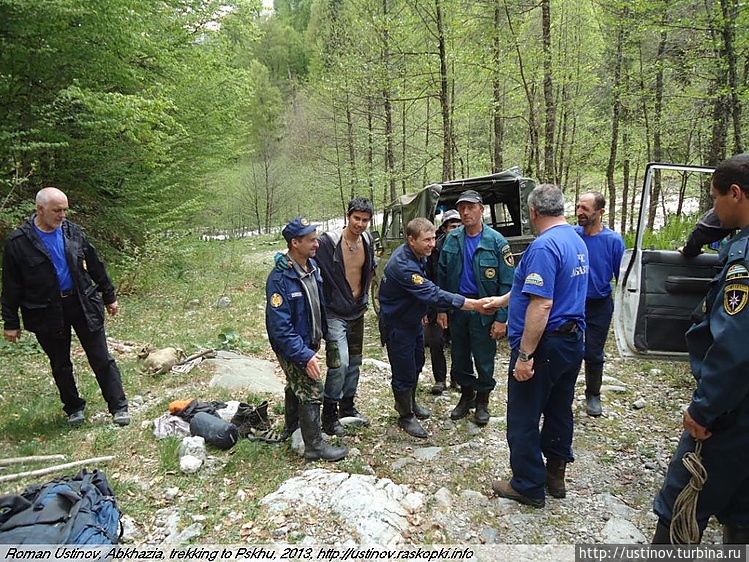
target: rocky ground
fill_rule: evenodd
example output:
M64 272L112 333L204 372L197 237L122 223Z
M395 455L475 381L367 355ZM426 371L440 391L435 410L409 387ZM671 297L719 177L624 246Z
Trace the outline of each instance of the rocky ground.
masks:
M466 419L453 423L448 414L460 396L455 391L432 397L429 364L421 377L419 399L434 415L423 423L431 436L425 440L412 439L398 428L389 390L389 369L385 362L367 358L361 372L359 409L372 419L370 428L351 429L344 440L352 450L348 458L340 463L301 463L298 476L262 502L259 511L251 516L237 512L235 524L241 525L241 540L255 544L278 542L337 545L371 544L568 545L584 543L648 543L656 522L650 508L679 435L681 415L691 393L691 379L686 365L663 365L610 359L606 364L603 393L604 417L592 419L585 414L582 377L579 381L574 409L576 461L568 467L567 499L547 498L546 508L536 509L491 496L491 480L510 475L506 438L504 377L507 353L503 343L497 358L497 388L491 397L492 421L482 429ZM165 509L150 529L132 525L129 540L140 543L200 541L200 514L174 519L173 510ZM720 543L719 527L710 526L703 543ZM291 447L290 443L268 447ZM221 458L212 460L220 468Z

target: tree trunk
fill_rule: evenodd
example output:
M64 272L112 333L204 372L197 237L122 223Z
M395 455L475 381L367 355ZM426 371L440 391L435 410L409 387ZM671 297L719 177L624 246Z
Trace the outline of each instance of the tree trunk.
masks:
M612 93L613 99L613 106L610 149L606 175L608 190L609 211L608 216L608 224L610 228L614 228L616 209L615 204L616 200L616 187L614 175L615 174L621 109L621 80L623 59L624 37L624 23L627 19L627 9L625 6L622 16L617 35Z
M664 74L663 69L667 38L667 33L664 29L660 34L660 38L657 52L656 69L655 100L653 116L653 157L656 162L661 162L663 158L662 151L662 140L661 136L662 132L662 111L664 84ZM653 186L650 203L647 226L648 230L653 229L658 204L661 203L662 179L662 174L657 169L654 177Z
M385 69L385 74L382 92L385 123L385 171L390 191L390 196L389 201L393 200L397 197L396 186L396 180L394 172L395 162L393 140L393 127L392 104L390 82L390 40L388 18L390 17L388 5L388 0L383 0L383 18L384 24L382 42L382 62Z
M443 129L442 181L447 181L451 179L452 169L452 149L451 145L452 131L450 113L450 99L447 64L446 46L445 35L443 27L441 0L434 0L435 4L435 17L436 21L440 69L440 92L439 96L441 109Z
M545 136L544 159L544 176L547 182L556 184L554 160L554 144L556 109L553 91L553 75L552 64L550 0L541 0L542 16L542 25L544 78L543 83L545 107Z
M492 105L493 143L492 160L492 171L496 173L503 170L504 166L503 157L504 127L502 110L503 104L503 82L500 71L501 61L501 30L502 28L500 0L496 0L494 5L493 50L492 89L493 94Z

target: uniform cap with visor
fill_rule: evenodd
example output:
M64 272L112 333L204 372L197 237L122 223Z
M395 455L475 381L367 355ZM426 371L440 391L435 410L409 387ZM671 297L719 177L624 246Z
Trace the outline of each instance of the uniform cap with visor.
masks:
M311 224L305 216L298 216L291 221L283 228L282 233L285 240L289 242L294 238L298 238L303 237L317 229L317 224Z
M477 191L473 190L466 190L461 194L456 203L456 206L462 202L483 204L483 200L481 195Z

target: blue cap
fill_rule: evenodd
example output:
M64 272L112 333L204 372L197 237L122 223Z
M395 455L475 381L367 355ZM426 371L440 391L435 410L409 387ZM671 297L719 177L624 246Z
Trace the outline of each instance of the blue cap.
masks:
M317 225L310 223L305 216L298 216L287 224L282 230L282 234L286 241L289 242L294 238L303 237L316 230Z

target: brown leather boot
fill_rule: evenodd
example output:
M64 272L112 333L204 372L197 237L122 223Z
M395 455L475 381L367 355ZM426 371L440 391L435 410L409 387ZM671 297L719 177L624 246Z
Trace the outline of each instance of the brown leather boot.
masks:
M545 502L544 498L537 499L528 497L515 490L511 485L509 481L495 480L492 484L492 489L495 495L537 508L542 508L545 506Z
M546 488L550 495L555 498L562 499L566 497L565 475L566 469L566 460L548 458L546 462Z

